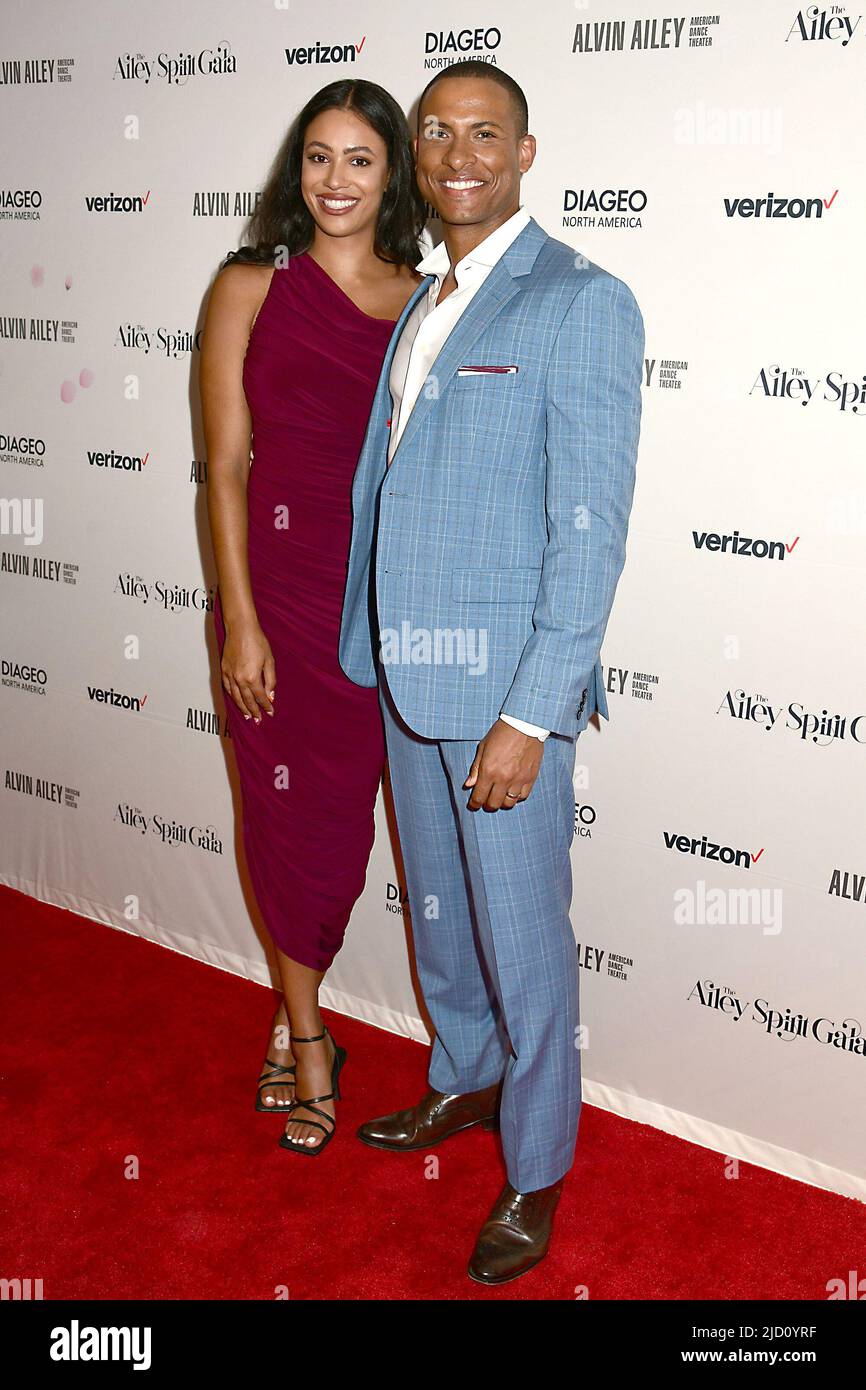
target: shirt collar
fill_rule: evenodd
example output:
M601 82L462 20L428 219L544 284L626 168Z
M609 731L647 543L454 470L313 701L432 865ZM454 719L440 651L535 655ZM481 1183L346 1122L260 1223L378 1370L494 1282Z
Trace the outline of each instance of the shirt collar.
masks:
M521 206L517 211L484 239L455 265L455 275L470 265L474 263L490 268L494 265L529 222L530 215L525 207ZM447 273L450 263L446 246L443 240L415 266L423 275L432 274L441 280Z

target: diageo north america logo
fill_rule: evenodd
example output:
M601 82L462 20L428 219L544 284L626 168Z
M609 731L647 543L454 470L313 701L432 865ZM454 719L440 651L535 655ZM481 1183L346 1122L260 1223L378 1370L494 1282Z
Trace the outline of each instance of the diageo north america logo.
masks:
M34 467L44 467L46 448L44 438L0 432L0 462L7 462Z
M29 221L41 220L42 194L40 189L6 188L0 189L0 220Z
M644 189L614 188L565 188L563 195L563 212L561 226L569 228L637 229L643 226L642 215L647 207L648 198Z
M24 662L3 656L0 660L0 683L4 688L30 694L45 695L48 681L47 673L45 669L30 662Z
M386 912L399 915L409 915L410 909L407 888L402 884L390 881L386 882L385 907Z
M497 64L496 52L503 40L499 27L479 25L472 28L427 31L424 35L424 69L446 68L463 59L472 58Z

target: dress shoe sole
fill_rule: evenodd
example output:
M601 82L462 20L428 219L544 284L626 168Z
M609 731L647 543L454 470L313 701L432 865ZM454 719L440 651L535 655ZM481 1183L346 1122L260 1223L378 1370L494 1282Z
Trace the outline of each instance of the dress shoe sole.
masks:
M435 1138L429 1139L421 1143L406 1144L392 1143L367 1137L356 1131L356 1137L368 1146L383 1150L398 1152L412 1152L425 1150L440 1143L456 1134L475 1127L480 1124L484 1129L489 1131L498 1129L498 1120L494 1115L451 1129Z
M466 1272L473 1281L490 1286L508 1283L528 1273L544 1260L547 1251L532 1262L514 1273L496 1277L484 1277L473 1272L470 1266Z

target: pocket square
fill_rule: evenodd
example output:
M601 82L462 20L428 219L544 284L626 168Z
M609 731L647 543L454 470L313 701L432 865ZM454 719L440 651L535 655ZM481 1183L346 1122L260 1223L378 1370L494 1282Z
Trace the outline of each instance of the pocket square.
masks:
M458 366L457 376L482 375L512 375L518 372L518 365L512 364L501 365L497 364L487 365L476 364L470 365Z

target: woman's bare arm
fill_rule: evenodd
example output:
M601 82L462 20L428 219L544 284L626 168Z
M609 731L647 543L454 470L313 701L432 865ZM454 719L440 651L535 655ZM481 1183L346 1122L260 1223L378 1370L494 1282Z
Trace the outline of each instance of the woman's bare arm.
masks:
M272 714L269 694L274 688L273 656L258 621L253 598L247 553L247 488L253 427L241 377L250 331L270 281L271 267L230 265L219 273L212 289L203 328L200 369L200 389L207 461L207 507L226 633L222 665L223 685L244 713L259 721L262 709Z

